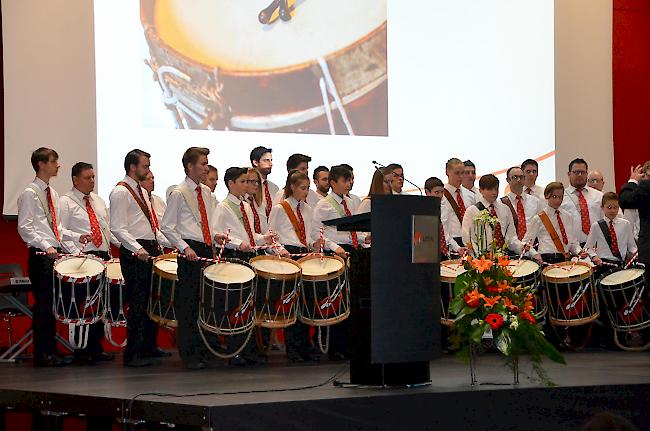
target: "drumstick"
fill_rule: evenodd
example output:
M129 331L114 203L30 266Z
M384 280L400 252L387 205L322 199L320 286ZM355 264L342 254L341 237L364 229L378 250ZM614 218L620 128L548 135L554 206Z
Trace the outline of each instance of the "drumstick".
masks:
M261 24L267 24L269 23L272 16L275 11L280 5L280 0L273 0L269 6L268 6L264 9L258 14L258 19Z
M632 257L629 261L624 267L624 269L627 269L638 257L638 250Z
M79 252L77 256L81 256L85 248L89 241L86 239L83 243L82 247ZM88 258L88 255L86 255L77 268L78 269L80 269Z
M320 257L321 262L323 261L324 257L323 248L324 250L324 228L321 226L319 230L319 235L320 243L319 247Z
M225 245L229 239L230 230L232 229L228 228L226 232L226 236L222 242L220 251L217 257L217 261L221 261L221 259L223 252L225 248Z
M527 246L530 246L532 239L529 239L529 240L522 249L521 253L520 253L519 257L515 266L515 270L518 268L524 255L527 250L526 249Z
M288 5L287 0L280 0L279 3L280 12L279 13L281 19L286 22L287 21L291 20L291 17Z

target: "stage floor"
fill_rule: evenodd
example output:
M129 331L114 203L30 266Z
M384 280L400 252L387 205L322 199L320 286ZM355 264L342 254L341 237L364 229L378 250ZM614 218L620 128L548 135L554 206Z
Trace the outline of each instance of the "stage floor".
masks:
M565 354L567 366L545 363L549 376L558 386L550 389L531 382L524 375L529 371L525 359L520 370L520 385L513 386L511 373L496 354L484 354L478 360L479 386L469 387L469 367L454 357L446 356L431 362L431 386L395 389L338 387L331 384L334 379L345 383L349 378L347 363L324 362L319 364L287 366L282 354L274 354L267 366L256 368L227 367L196 371L183 371L176 355L161 366L137 369L123 367L119 356L114 363L90 366L73 366L62 368L33 368L30 363L0 365L0 406L24 410L35 409L207 426L215 425L230 429L287 427L291 429L367 429L392 428L406 423L442 427L469 424L475 429L509 428L518 423L525 429L544 429L561 425L568 429L578 429L596 412L609 410L631 420L641 429L650 429L650 353L589 351Z

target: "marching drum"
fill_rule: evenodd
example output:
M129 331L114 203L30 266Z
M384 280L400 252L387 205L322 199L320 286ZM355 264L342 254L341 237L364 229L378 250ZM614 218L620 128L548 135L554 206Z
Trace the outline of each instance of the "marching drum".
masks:
M108 342L117 347L125 347L127 342L126 338L122 343L116 342L113 337L112 330L115 327L126 327L126 311L124 302L125 290L124 280L121 270L120 262L118 258L113 258L106 263L106 285L104 291L104 302L106 310L104 317L104 326L105 336Z
M288 22L279 21L277 11L270 18L270 23L263 25L257 17L271 0L253 0L235 3L224 0L196 0L189 3L183 0L141 0L141 19L151 58L148 62L163 93L163 99L179 128L373 135L387 136L387 0L341 0L296 2L290 6L292 19Z
M198 323L200 333L207 348L215 355L224 358L235 356L244 348L250 337L255 323L254 301L255 295L255 273L251 265L238 259L226 259L217 263L211 264L203 269L200 290L199 318ZM209 343L204 331L219 336L242 336L236 340L240 345L235 348L229 348L228 353L218 352Z
M548 315L551 323L561 326L577 326L592 322L599 317L598 299L593 278L592 267L586 263L569 261L548 266L542 272L548 298Z
M533 315L537 321L542 320L547 312L547 302L541 278L541 268L539 264L532 260L522 259L518 261L514 260L509 263L508 267L516 281L521 287L533 289L534 298L533 303L534 306Z
M175 328L177 323L175 312L175 292L177 280L177 261L176 254L170 253L157 256L153 261L153 268L148 307L148 314L151 319L158 324L170 328Z
M69 340L72 346L78 350L87 346L89 325L96 323L103 318L105 310L103 293L105 265L103 260L91 255L83 256L63 256L54 262L54 275L56 279L54 286L53 312L57 320L69 326ZM75 333L79 327L79 334Z
M441 304L441 324L447 326L452 326L455 320L456 319L449 314L449 305L454 296L454 285L458 276L466 272L466 271L461 260L448 260L440 263L440 282Z
M315 326L329 326L345 320L349 315L350 311L349 284L346 265L344 260L337 256L321 256L312 255L299 259L298 263L302 269L302 290L298 318L305 324Z
M645 270L642 266L625 269L614 269L604 275L599 281L599 286L602 298L605 303L608 316L614 331L614 340L617 346L624 350L643 350L650 347L650 343L632 346L624 345L619 338L619 332L623 332L629 335L633 332L650 327L650 313L647 307L648 295L646 287Z
M251 259L250 263L254 269L257 276L256 281L255 319L256 325L268 328L284 328L295 323L297 316L298 302L301 268L299 264L290 259L274 256L259 256Z

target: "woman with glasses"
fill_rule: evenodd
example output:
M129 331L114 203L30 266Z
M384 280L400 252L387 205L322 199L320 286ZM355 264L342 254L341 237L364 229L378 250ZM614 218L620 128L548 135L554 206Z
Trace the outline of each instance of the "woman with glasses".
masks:
M388 168L376 169L371 182L371 185L367 196L363 198L357 210L357 214L371 212L371 201L372 195L386 195L392 193L391 183L393 176L392 171L388 170Z
M249 204L253 213L253 218L252 222L255 233L260 234L265 234L268 230L268 222L266 208L266 203L263 198L261 188L261 177L259 171L254 168L248 168L246 182L246 192L245 199Z

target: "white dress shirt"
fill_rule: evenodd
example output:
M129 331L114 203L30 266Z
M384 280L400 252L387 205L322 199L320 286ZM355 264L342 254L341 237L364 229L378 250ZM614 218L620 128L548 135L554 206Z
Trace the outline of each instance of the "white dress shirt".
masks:
M640 222L638 213L638 209L625 209L622 217L628 221L629 221L632 226L633 230L633 236L635 240L638 240L638 236L640 228Z
M480 195L479 189L475 186L474 186L470 189L466 188L465 186L461 185L461 187L463 191L467 191L472 193L478 198Z
M183 193L177 189L173 190L169 196L165 213L161 221L161 230L172 246L183 252L188 246L186 239L204 243L198 199L198 194L196 190L198 184L187 176L184 181L178 186L186 188L190 192L195 204L195 209L199 212L195 215L192 209L188 204ZM211 241L214 241L214 236L216 232L216 227L214 221L214 213L210 205L210 189L201 183L201 193L205 207Z
M283 245L287 245L299 247L306 247L300 241L296 232L283 206L279 203L272 207L269 219L269 229L273 231L278 237L278 242ZM313 215L312 208L304 202L300 202L300 210L305 226L305 232L308 246L310 249L312 245L319 237L312 237L313 231L311 227ZM299 202L292 196L286 199L298 220L296 208Z
M167 205L165 201L159 196L152 193L150 195L150 199L151 205L159 221L161 221L164 215Z
M632 225L626 220L620 217L616 217L612 221L605 216L603 219L607 224L608 229L610 221L613 222L614 230L616 234L618 247L622 258L625 259L628 254L634 254L637 250L637 246L634 240ZM601 258L612 260L618 260L618 257L614 256L603 234L598 222L594 222L591 226L590 231L585 246L585 248L591 257L597 256Z
M263 200L265 205L267 205L270 203L266 202L265 188L268 186L269 193L272 200L271 204L270 204L272 208L272 206L275 202L273 201L278 193L280 189L277 185L269 180L262 180L262 183L260 184Z
M517 253L521 252L523 248L523 244L518 240L514 223L510 209L504 204L497 199L493 204L491 204L480 195L477 202L481 202L489 212L491 205L493 205L497 216L504 241L508 248ZM478 233L476 230L476 224L474 220L481 210L474 204L466 209L462 225L462 235L463 241L466 245L471 244L473 253L477 254L483 251L479 245L478 240ZM489 226L486 230L486 243L489 247L493 239L493 234L492 230Z
M444 231L446 243L447 243L450 250L456 253L458 253L461 247L451 235L450 232L450 220L452 217L457 220L458 219L455 213L450 205L442 205L442 202L447 200L443 197L441 200L441 211L440 222L442 224Z
M60 244L53 232L52 227L48 219L49 209L46 194L47 184L39 178L36 178L20 195L18 199L18 232L24 242L30 247L35 247L45 252L49 247L59 248ZM57 223L57 227L62 241L66 239L72 240L72 237L64 237L63 232L63 228L60 221L59 200L58 193L52 188L50 188ZM43 202L30 188L42 191Z
M85 196L82 192L74 188L66 194L60 197L59 202L61 222L62 226L72 233L72 239L69 243L69 248L78 252L83 246L80 241L80 237L91 233L89 214L86 209ZM109 252L110 246L109 241L119 247L119 242L110 231L110 225L109 212L103 199L93 191L89 195L89 200L98 221L102 234L102 243L98 248L91 240L85 246L84 251L100 251Z
M306 198L306 202L309 206L313 208L322 198L320 195L311 189L309 189L308 194ZM273 198L273 205L280 203L284 198L284 188L280 188L276 193Z
M577 237L580 243L584 243L588 237L582 230L581 216L577 189L572 186L568 186L565 190L564 197L561 208L569 213L574 224ZM590 224L603 218L602 207L602 199L603 193L591 187L585 187L582 191L588 206L590 220Z
M561 253L557 249L550 235L538 215L536 215L528 226L527 232L522 242L526 244L529 240L531 244L537 238L540 243L536 252L532 247L528 255L532 257L537 253L543 254L556 253ZM577 255L581 250L578 242L574 224L572 224L570 214L561 208L558 209L567 235L568 244L564 244L561 231L557 220L556 211L547 205L544 210L564 247L565 251Z
M448 207L448 214L444 223L445 232L446 230L452 238L462 237L462 223L458 218L447 198L443 196L441 199L441 207ZM473 205L476 201L476 198L473 193L468 191L460 186L461 194L466 209ZM449 184L445 184L445 189L449 191L456 202L456 194L457 188Z
M537 197L533 195L529 195L524 192L523 191L521 195L522 199L522 204L524 208L526 223L527 227L529 225L535 215L539 214L546 206L546 201L540 201ZM513 192L509 192L506 197L508 198L516 212L517 208L517 195Z
M367 197L362 200L361 201L357 208L356 214L370 213L371 211L371 197Z
M138 239L145 240L156 240L159 244L164 245L169 243L159 230L154 233L150 222L130 192L123 185L118 185L111 192L109 196L110 208L110 224L111 230L117 239L124 247L130 251L135 252L143 247L137 241ZM126 176L123 181L129 185L138 196L137 188L138 184L132 177ZM149 201L148 195L144 189L143 192L145 204L151 212L151 205Z
M524 193L535 196L543 202L545 202L545 198L544 193L545 188L539 185L536 184L531 188L524 186ZM531 192L533 193L528 193Z
M262 203L258 204L253 195L253 204L251 205L250 200L250 195L246 194L245 197L246 202L251 206L251 213L252 213L253 209L256 211L260 219L260 226L262 235L268 233L268 219L266 215L266 203L263 195L262 198ZM251 226L252 225L254 229L254 217L250 219Z
M336 227L323 225L322 221L336 219L344 216L330 204L329 199L326 198L319 201L313 211L313 220L311 230L311 238L319 238L320 227L324 228L325 250L335 251L341 245L345 244L349 245L353 244L351 233L343 231L337 231ZM337 204L341 205L344 198L332 192L327 196L332 196ZM357 237L360 245L364 244L366 234L363 232L357 232ZM345 196L346 203L352 215L354 215L351 206L351 200Z
M244 225L244 220L239 218L239 216L235 213L227 202L228 201L232 202L235 206L239 208L241 202L243 202L251 231L255 240L255 244L248 244L252 246L259 245L263 245L265 241L263 235L254 232L253 219L252 211L248 203L229 193L225 199L216 206L215 213L215 223L217 231L225 233L230 229L229 237L230 241L226 244L226 248L231 249L238 249L243 242L250 243L249 237Z

